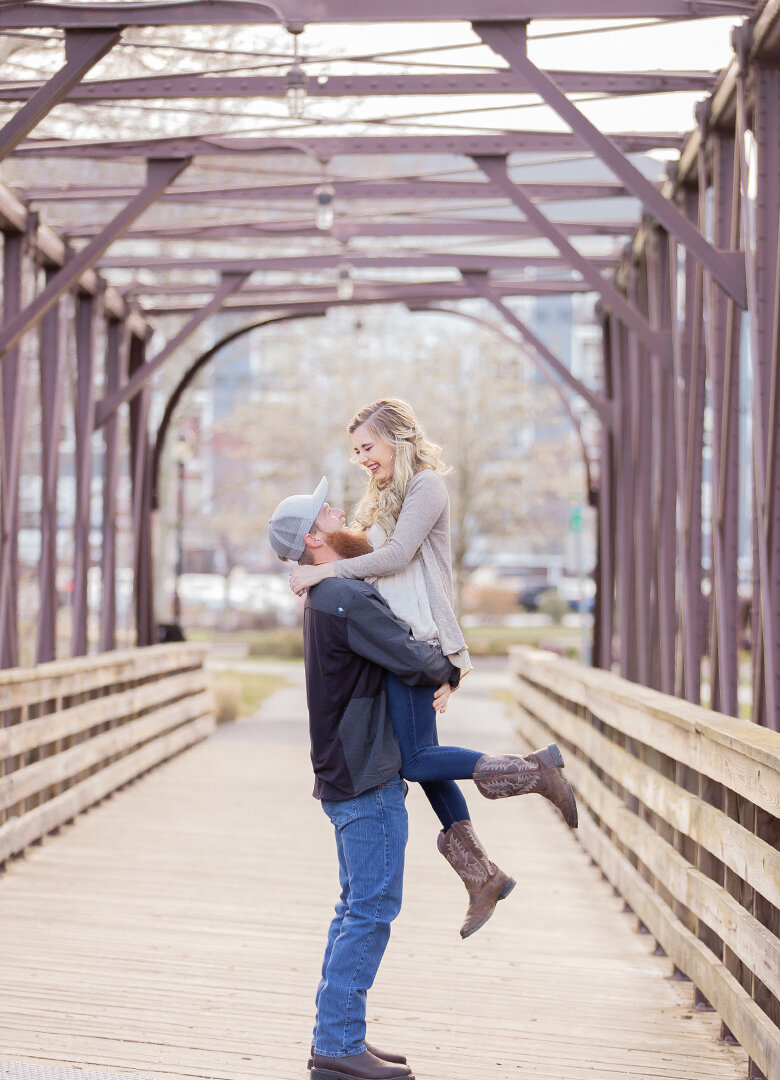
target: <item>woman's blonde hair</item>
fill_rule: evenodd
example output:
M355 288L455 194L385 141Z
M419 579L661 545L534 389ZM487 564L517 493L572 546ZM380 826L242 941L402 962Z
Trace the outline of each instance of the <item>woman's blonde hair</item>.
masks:
M428 469L444 475L452 470L441 462L442 448L427 438L410 405L402 399L379 399L358 411L350 422L348 430L350 434L365 423L374 437L390 445L393 450L393 474L391 480L380 483L373 476L369 477L366 489L355 510L355 524L366 530L376 523L380 524L388 536L393 532L402 506L408 485L416 473L423 469Z

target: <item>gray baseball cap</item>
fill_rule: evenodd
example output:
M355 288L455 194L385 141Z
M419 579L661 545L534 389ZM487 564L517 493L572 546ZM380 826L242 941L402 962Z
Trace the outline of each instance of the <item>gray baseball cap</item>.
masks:
M279 556L284 559L298 560L305 549L304 538L310 531L326 500L328 488L327 478L323 476L314 493L310 495L300 494L287 497L276 508L269 522L269 539L272 547Z

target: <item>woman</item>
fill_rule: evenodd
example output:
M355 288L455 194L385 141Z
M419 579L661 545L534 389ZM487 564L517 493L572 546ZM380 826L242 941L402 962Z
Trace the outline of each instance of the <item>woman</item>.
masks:
M355 511L355 524L364 530L374 549L373 553L318 566L300 566L291 572L290 585L298 595L327 577L376 578L376 586L396 616L409 624L415 638L439 647L464 676L472 666L453 608L448 491L442 476L449 471L441 462L441 448L428 440L408 403L397 399L382 399L360 410L349 424L356 460L369 474L368 486ZM557 805L570 825L576 826L576 803L567 781L561 776L562 758L554 745L523 758L515 755L493 757L465 748L438 745L436 712L445 712L450 692L449 683L437 689L409 686L389 672L386 680L389 707L401 750L403 776L421 784L442 825L438 848L463 881L469 893L469 906L460 936L467 937L481 927L492 914L498 900L508 895L516 882L490 861L471 824L467 803L454 780L472 778L483 795L493 799L534 791L544 795Z

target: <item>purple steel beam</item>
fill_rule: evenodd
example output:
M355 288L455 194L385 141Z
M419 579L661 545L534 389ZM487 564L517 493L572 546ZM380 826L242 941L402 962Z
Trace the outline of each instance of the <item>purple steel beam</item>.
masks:
M660 690L674 696L676 688L675 674L677 623L676 598L676 531L677 483L673 425L674 409L674 385L672 373L656 359L651 375L658 407L654 414L654 457L656 461L657 569L657 596L658 618L660 632L657 653L660 663ZM651 322L657 329L670 330L672 318L669 273L669 238L665 230L655 229L650 232L648 251L648 299Z
M153 447L151 469L151 510L159 510L159 470L162 452L173 415L182 396L195 377L202 369L222 348L253 330L272 324L276 324L301 318L311 318L322 317L326 314L325 308L304 313L283 311L263 320L255 321L231 331L208 349L189 366L168 398L163 415L157 430Z
M712 552L715 648L710 649L714 662L711 676L714 708L730 715L738 715L738 606L737 583L739 493L739 367L740 321L733 304L714 282L705 278L705 325L711 329L707 337L709 383L712 403ZM735 200L735 139L713 134L710 138L712 161L713 212L715 243L725 244L735 241L738 228L738 215ZM700 151L700 187L706 188L704 156Z
M71 90L67 101L76 103L117 100L286 97L287 83L285 76L213 76L196 73L82 82ZM511 69L472 73L459 71L448 74L331 75L323 82L316 76L306 76L305 90L307 98L356 96L361 97L382 96L528 93L528 87ZM633 72L550 71L549 75L565 92L621 95L711 91L715 85L716 73L667 71ZM0 86L0 101L23 101L44 84L38 81L20 81Z
M434 285L429 287L381 290L356 286L353 296L348 301L340 300L333 287L302 287L296 292L271 291L267 294L252 292L247 298L225 304L222 310L227 312L248 311L277 311L282 308L310 310L312 303L328 309L335 306L360 306L368 304L420 304L469 299L474 295L464 283L462 289ZM506 287L491 281L494 290L500 297L565 295L586 291L582 288L571 290L566 283L562 283L567 287L558 289L512 286ZM203 302L192 299L175 304L145 306L145 315L153 317L186 315L201 308Z
M705 361L703 345L702 270L687 251L684 266L684 316L681 325L674 319L673 346L673 368L675 381L674 422L679 495L678 530L681 588L682 674L682 693L687 700L699 704L701 696L701 664L704 636L702 590L702 536L701 505L705 379ZM680 300L677 292L678 254L676 241L672 238L669 254L669 278L672 291L671 310L677 313ZM698 220L698 191L688 188L684 193L684 211L692 220Z
M66 35L66 64L45 83L39 87L0 132L0 161L7 157L52 109L67 97L69 93L81 80L86 72L105 56L120 39L121 33L116 29L69 30Z
M605 400L588 389L581 381L576 378L532 331L506 306L501 298L493 289L486 275L462 270L462 275L465 282L476 293L486 300L513 326L517 329L526 342L555 374L559 380L565 383L586 401L606 425L611 424L613 419L611 409Z
M136 624L136 644L143 647L157 642L154 622L150 474L150 457L148 433L148 420L150 389L147 383L130 403L130 464L132 485L133 579L133 589ZM133 335L130 344L128 371L130 378L143 366L146 343Z
M231 136L218 134L138 140L83 142L47 139L29 140L14 152L17 157L60 157L96 159L184 157L266 153L300 153L323 160L345 155L390 155L453 154L469 156L490 154L503 156L515 152L580 152L588 145L580 136L566 132L544 131L512 131L486 135L467 135L292 137L281 136L269 137ZM678 133L618 133L609 136L613 144L629 154L661 149L681 150L685 137Z
M340 254L256 258L210 258L196 257L176 259L168 256L147 257L131 255L110 256L100 261L100 267L117 268L138 268L181 271L192 270L212 270L224 273L242 273L287 271L291 272L335 269L346 260ZM498 270L515 271L528 267L560 268L570 266L568 259L557 256L529 256L475 255L457 252L410 253L399 250L383 256L368 256L350 253L346 259L355 269L382 269L404 267L427 268L459 267L476 271ZM595 256L589 260L591 266L615 267L618 261L617 257Z
M40 375L41 422L41 556L39 570L39 610L36 639L36 664L56 659L56 626L58 603L56 578L58 509L57 500L59 465L59 451L65 383L61 369L64 335L61 316L61 305L55 304L40 321L39 371ZM47 279L57 272L55 267L47 267Z
M93 422L95 430L102 426L115 413L119 406L135 397L153 374L208 318L222 307L226 299L240 290L249 275L228 273L224 275L222 284L210 302L200 308L161 350L154 358L137 367L124 386L102 399L94 410Z
M497 189L502 191L521 211L530 222L556 247L570 267L578 272L601 296L603 300L646 345L650 350L663 358L669 358L670 342L667 335L660 334L651 328L646 320L626 298L621 295L613 284L602 277L597 268L597 259L584 257L568 241L557 226L549 220L524 191L511 180L507 171L506 158L489 156L475 156L474 161Z
M611 671L613 660L613 637L615 598L615 447L615 426L602 425L601 432L599 489L598 494L598 564L600 572L597 579L596 611L599 633L597 641L598 649L594 651L594 662L604 670ZM614 321L609 314L599 311L602 330L603 374L603 397L608 401L615 413L613 381L613 353L611 336L614 331Z
M295 0L294 6L270 2L266 5L249 0L222 0L218 4L210 0L184 1L179 3L121 3L122 26L182 26L280 23L286 25L289 19L298 24L468 20L473 17L474 0L393 0L364 0L357 6L350 0ZM745 0L644 0L638 13L635 0L599 0L585 7L580 0L523 0L523 17L528 18L561 19L574 18L631 18L692 19L718 15L748 15L753 13L754 4ZM0 9L0 28L56 27L67 28L108 24L116 18L118 4L17 3ZM484 0L480 5L480 19L501 21L517 17L517 0Z
M75 433L75 479L76 483L74 529L74 564L72 606L71 656L82 656L88 653L88 574L91 562L90 541L90 518L92 463L92 418L94 406L95 368L95 298L87 294L79 293L76 298L76 316L75 320L77 376L74 425Z
M101 569L102 597L100 616L99 651L108 651L116 648L116 622L117 610L116 595L117 543L117 488L119 480L119 425L118 418L115 413L105 424L103 434L104 441ZM124 380L127 360L127 346L126 335L122 322L111 318L106 325L106 394L110 395L116 392Z
M737 142L739 153L743 245L746 252L751 342L753 377L754 537L753 653L754 659L753 699L753 720L780 730L780 697L777 680L780 675L780 642L771 635L774 607L771 578L769 509L767 502L768 391L771 385L771 362L767 354L766 269L772 266L768 256L775 239L778 215L777 205L780 198L776 172L771 174L772 163L777 164L780 140L775 98L771 94L772 85L777 83L777 70L756 65L753 71L755 102L754 134L756 138L758 169L756 204L756 244L754 250L753 225L749 211L748 168L745 140L748 123L746 92L747 54L750 44L750 28L744 27L732 35L737 57Z
M0 387L2 391L2 421L0 431L0 668L17 667L19 660L18 617L18 563L19 489L25 412L24 395L26 382L22 366L24 359L17 347L9 352L7 362L0 370ZM3 317L12 319L22 306L26 236L18 232L4 232L3 237Z
M409 282L370 283L355 282L353 302L358 303L452 300L469 298L471 294L463 281ZM252 285L243 287L239 300L225 304L225 309L250 306L257 300L260 304L277 306L315 299L329 303L337 299L335 284L306 285L296 284L284 287L277 285ZM502 276L491 278L492 287L500 296L545 296L589 292L590 288L584 282L567 279L516 281ZM212 293L214 285L187 285L159 282L152 285L135 283L123 290L123 295L158 297L179 296L193 297ZM144 305L146 313L159 315L169 309L162 307L157 308ZM201 306L199 302L192 300L182 308L186 310Z
M648 211L693 254L742 308L747 308L744 253L740 252L725 252L713 247L671 201L659 192L625 156L615 137L605 135L582 114L550 77L533 64L527 54L527 23L519 22L494 25L475 22L472 27L484 41L510 64L571 129L607 166L643 204Z
M404 201L433 200L437 202L476 199L482 203L498 197L485 182L431 180L402 178L397 180L336 181L332 183L336 200L361 199ZM229 199L255 203L269 200L290 202L301 201L310 207L318 183L227 186L195 185L174 188L160 196L160 202L185 202L189 204L216 201L222 204ZM565 201L625 197L630 195L626 188L613 181L571 183L552 181L534 181L523 185L526 192L538 201ZM101 185L97 186L31 187L24 190L24 197L30 201L114 201L132 197L139 189L126 185Z
M658 685L653 678L652 662L658 651L652 643L652 607L654 562L652 556L653 526L652 506L653 486L651 433L654 416L651 389L651 367L655 359L643 349L637 335L630 334L626 343L627 352L625 362L627 370L625 407L629 410L630 418L627 428L631 443L631 457L634 480L633 491L634 542L635 548L634 567L635 619L637 650L637 676L640 683L650 686ZM638 266L629 264L627 271L627 290L629 301L647 317L647 263L643 258Z
M0 332L0 361L16 345L24 334L38 323L43 316L85 271L93 267L113 242L120 237L132 223L187 166L189 159L161 160L148 161L146 186L104 227L101 233L76 254L55 274L42 291L29 305L4 324Z
M259 222L256 217L225 223L213 223L193 221L172 225L154 225L128 230L126 239L201 239L205 240L258 237L302 237L331 238L338 241L346 241L358 237L469 236L534 238L538 233L529 223L517 220L493 219L464 219L438 220L414 217L409 220L378 221L364 220L340 220L326 234L308 220L277 222ZM566 236L629 236L637 229L637 221L595 222L555 222ZM99 223L72 228L68 232L69 239L93 236L101 229Z
M617 621L620 675L632 681L638 681L638 660L635 630L636 614L634 579L634 485L627 378L627 344L628 332L613 314L610 338L612 353L611 363L614 391L616 425L615 436L616 450L615 465L616 475L614 509L615 519L615 559Z
M762 444L763 488L759 502L766 546L765 589L766 601L762 603L763 659L766 705L766 725L780 731L780 469L777 458L780 448L777 431L780 408L777 397L780 390L779 356L775 348L780 277L780 129L777 104L780 97L780 69L776 60L772 66L753 65L753 88L755 99L754 135L756 140L758 173L755 205L757 245L753 257L755 261L755 305L753 312L757 348L754 361L754 377L761 392L760 411L752 420Z

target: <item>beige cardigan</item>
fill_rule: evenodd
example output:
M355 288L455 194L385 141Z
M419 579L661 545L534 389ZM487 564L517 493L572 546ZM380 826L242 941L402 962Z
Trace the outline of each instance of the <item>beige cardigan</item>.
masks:
M445 655L464 672L472 667L462 632L455 616L452 580L449 497L446 485L441 475L428 468L417 473L409 483L401 510L393 533L384 545L372 553L333 563L335 576L345 578L383 577L406 568L419 552L432 615L438 630L440 644Z

